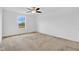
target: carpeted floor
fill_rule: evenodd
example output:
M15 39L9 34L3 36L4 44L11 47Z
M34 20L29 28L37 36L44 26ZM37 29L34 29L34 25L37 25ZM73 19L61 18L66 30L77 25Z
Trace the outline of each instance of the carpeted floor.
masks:
M5 38L3 38L3 40L1 44L0 45L0 51L79 51L79 43L77 42L75 42L64 39L52 36L39 33L30 33L32 34L27 34L16 36Z

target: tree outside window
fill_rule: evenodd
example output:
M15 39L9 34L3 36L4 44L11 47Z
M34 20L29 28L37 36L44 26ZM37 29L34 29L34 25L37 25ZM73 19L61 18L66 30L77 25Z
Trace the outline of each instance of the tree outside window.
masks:
M18 16L18 27L21 28L25 28L25 16Z

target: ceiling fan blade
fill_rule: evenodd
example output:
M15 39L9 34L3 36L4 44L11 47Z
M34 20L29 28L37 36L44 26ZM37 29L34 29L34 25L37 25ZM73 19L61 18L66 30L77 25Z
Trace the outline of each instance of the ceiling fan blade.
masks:
M30 10L31 10L33 9L27 8L25 9Z
M40 11L35 11L38 13L43 13Z
M38 10L40 10L40 8L35 9Z
M28 11L25 13L30 13L32 11Z

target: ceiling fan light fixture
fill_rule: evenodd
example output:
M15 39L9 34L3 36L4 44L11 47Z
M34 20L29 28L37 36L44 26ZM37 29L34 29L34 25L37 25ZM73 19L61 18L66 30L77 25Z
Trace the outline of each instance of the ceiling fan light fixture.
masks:
M32 13L36 13L35 9L34 11L33 9Z

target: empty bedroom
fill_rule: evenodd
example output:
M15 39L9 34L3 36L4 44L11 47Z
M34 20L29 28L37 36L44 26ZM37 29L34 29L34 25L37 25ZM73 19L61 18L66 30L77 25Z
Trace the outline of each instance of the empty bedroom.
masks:
M2 35L0 42L0 51L79 51L79 7L0 7L0 21L2 21L2 30L1 29L0 31L2 31L2 33L3 34L0 34L1 35Z

